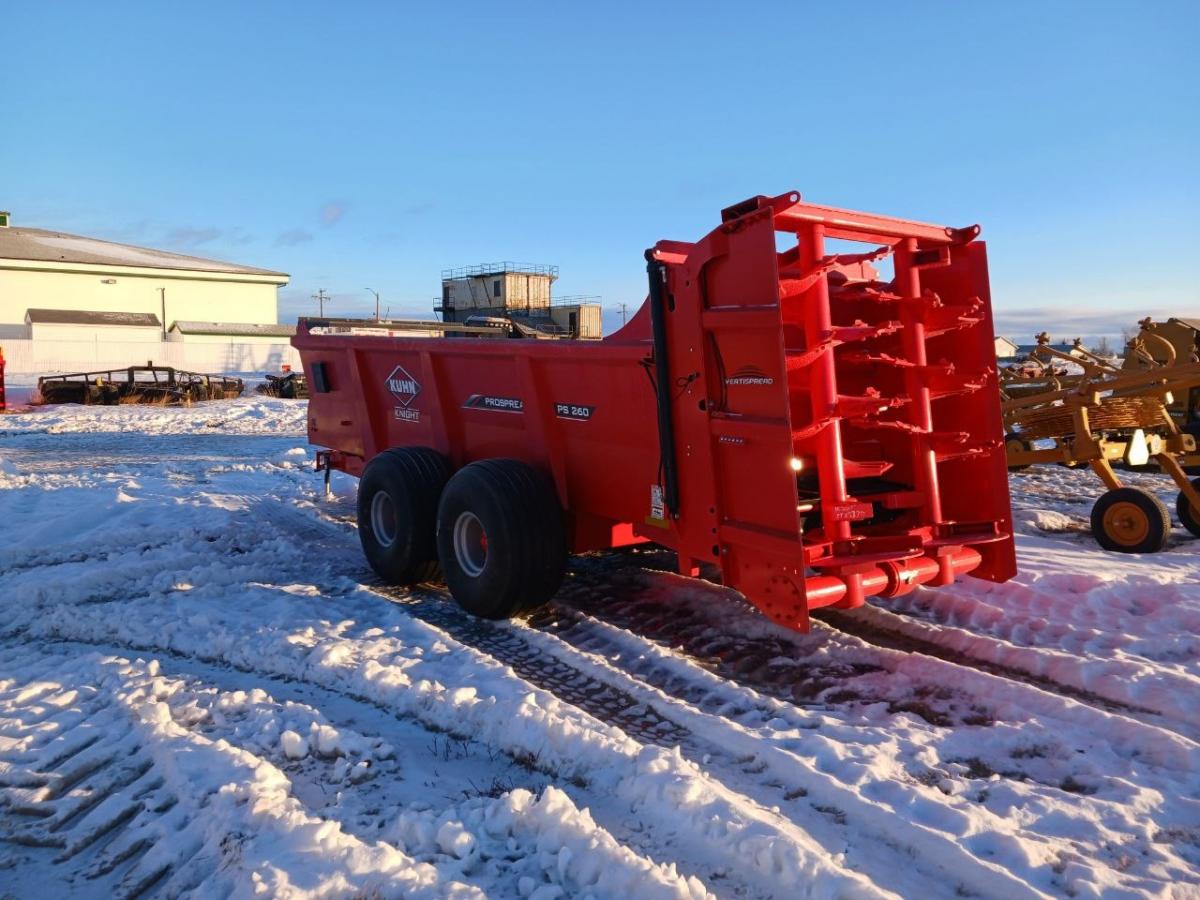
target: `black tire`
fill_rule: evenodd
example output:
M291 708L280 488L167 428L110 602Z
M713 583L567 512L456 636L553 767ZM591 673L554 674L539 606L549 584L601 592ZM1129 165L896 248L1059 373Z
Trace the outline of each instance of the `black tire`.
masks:
M1127 553L1148 553L1161 551L1164 547L1171 530L1170 514L1166 507L1156 496L1141 488L1124 487L1107 491L1096 501L1091 513L1092 535L1105 550Z
M467 612L486 619L505 619L545 604L561 585L566 563L567 541L564 517L553 483L546 474L522 462L510 459L492 459L475 462L458 471L447 484L438 507L437 546L445 580L455 601Z
M436 540L437 507L441 493L451 475L451 468L447 459L435 451L421 446L386 450L369 462L360 480L357 501L357 516L360 541L369 564L385 582L395 585L412 585L436 579L438 575Z
M1200 536L1200 513L1194 510L1186 495L1180 492L1177 498L1176 509L1178 517L1182 525L1193 535ZM1200 477L1192 481L1192 488L1200 490Z
M1027 451L1031 449L1031 444L1020 435L1014 432L1008 432L1004 438L1004 444L1006 453L1016 450ZM1030 467L1028 463L1019 465L1009 464L1008 467L1010 471L1025 471Z

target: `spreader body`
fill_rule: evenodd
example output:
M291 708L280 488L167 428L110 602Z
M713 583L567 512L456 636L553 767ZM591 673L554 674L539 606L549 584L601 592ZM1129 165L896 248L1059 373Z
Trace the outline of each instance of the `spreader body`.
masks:
M444 455L453 469L484 459L516 458L552 478L572 549L578 553L650 541L676 551L681 572L694 575L707 563L777 624L805 631L812 608L852 606L969 576L1003 582L1016 572L985 249L977 228L952 229L803 203L795 193L752 199L722 212L722 223L697 243L663 241L647 252L650 296L625 327L599 342L413 337L323 333L319 320L302 321L295 340L310 388L308 430L325 466L355 474L388 448L427 447Z

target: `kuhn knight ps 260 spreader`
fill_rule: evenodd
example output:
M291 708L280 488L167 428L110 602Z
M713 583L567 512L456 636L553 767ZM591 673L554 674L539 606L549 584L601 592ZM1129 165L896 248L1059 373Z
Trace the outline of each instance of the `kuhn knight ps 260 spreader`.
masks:
M791 193L772 198L759 196L723 211L721 225L695 244L663 240L648 252L649 298L628 325L600 342L489 339L464 326L461 336L432 338L347 332L323 320L303 320L295 339L310 387L309 435L323 450L318 465L360 475L358 518L363 548L375 571L392 583L416 583L435 576L439 564L455 600L476 615L503 618L548 601L562 580L567 554L650 541L675 550L684 574L707 562L775 622L803 631L814 607L858 607L868 596L893 597L923 585L947 585L963 574L1000 582L1016 573L985 254L978 227L950 228L807 204Z

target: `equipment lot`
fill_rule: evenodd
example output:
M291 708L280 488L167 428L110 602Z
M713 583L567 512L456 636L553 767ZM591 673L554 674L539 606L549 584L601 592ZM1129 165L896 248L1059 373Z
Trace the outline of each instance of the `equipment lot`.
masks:
M553 607L525 622L491 624L467 618L436 587L407 593L380 586L362 561L354 528L354 479L336 474L327 500L305 439L304 403L251 396L189 408L59 407L0 419L0 838L0 895L165 896L200 885L215 894L324 889L334 894L531 896L883 896L1195 896L1200 877L1200 559L1195 538L1176 525L1163 554L1117 556L1096 548L1087 531L1091 475L1050 466L1012 476L1020 574L1005 585L972 581L818 618L807 636L774 627L730 590L658 571L671 563L653 550L577 558ZM1168 478L1133 474L1129 481L1174 497Z

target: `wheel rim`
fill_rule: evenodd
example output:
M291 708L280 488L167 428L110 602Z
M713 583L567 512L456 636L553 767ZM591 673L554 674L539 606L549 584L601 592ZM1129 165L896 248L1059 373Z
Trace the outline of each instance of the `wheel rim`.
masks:
M383 548L389 548L397 541L397 526L395 506L390 496L384 491L379 491L372 497L371 506L371 529L376 540Z
M1141 508L1130 502L1123 501L1114 504L1105 511L1103 518L1105 532L1115 541L1123 546L1134 546L1145 540L1149 533L1150 527L1149 517Z
M482 572L487 562L488 545L486 533L478 517L469 511L463 511L455 521L453 536L453 546L457 561L462 570L470 577L478 577Z

